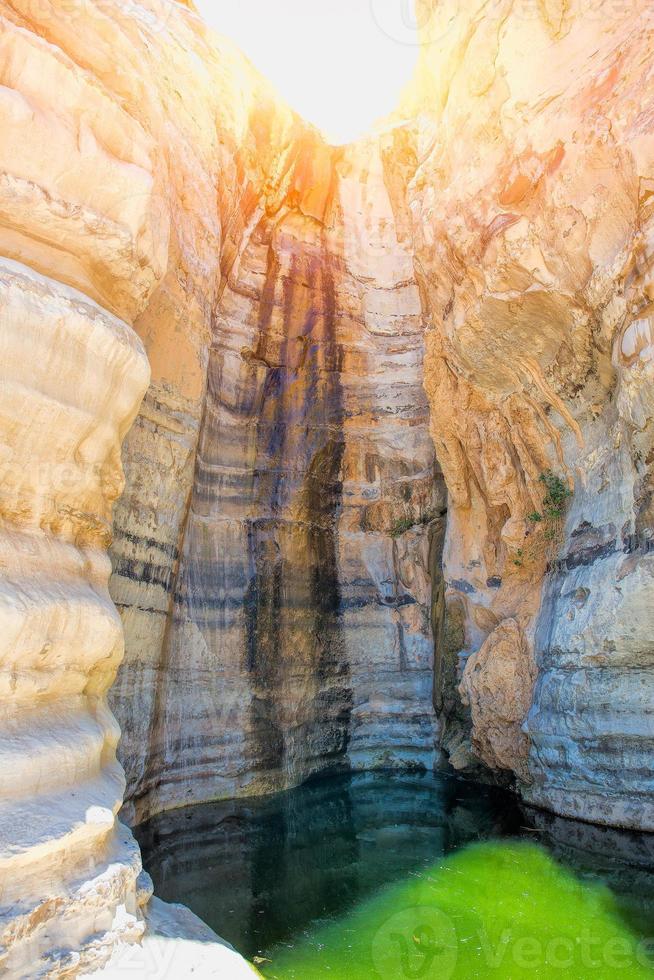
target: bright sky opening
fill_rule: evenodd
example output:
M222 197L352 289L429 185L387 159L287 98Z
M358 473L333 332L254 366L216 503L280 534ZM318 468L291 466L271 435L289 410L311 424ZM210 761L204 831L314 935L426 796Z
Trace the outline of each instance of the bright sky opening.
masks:
M348 143L368 133L377 121L395 109L402 89L412 76L417 55L417 33L413 0L195 0L197 8L211 26L234 41L262 74L272 82L283 97L301 116L321 129L329 141L335 144Z

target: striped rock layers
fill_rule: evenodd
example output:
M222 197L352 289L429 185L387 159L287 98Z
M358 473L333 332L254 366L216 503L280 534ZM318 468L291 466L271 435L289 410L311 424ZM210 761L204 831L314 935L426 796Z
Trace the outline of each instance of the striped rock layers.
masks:
M653 11L649 3L529 2L448 3L423 4L425 43L407 115L420 114L412 126L416 163L408 188L417 263L428 323L425 369L437 455L447 482L450 504L445 552L446 612L436 647L444 739L455 764L467 769L477 761L517 776L524 797L561 814L609 824L654 829L651 762L654 740L651 692L653 678L652 473L654 446L652 387L652 264L654 149Z
M444 745L459 768L487 767L516 777L525 798L563 814L652 830L652 416L652 238L654 171L650 5L514 0L421 2L424 37L416 77L396 118L355 146L333 149L277 99L236 50L208 33L190 6L169 0L70 0L0 2L0 692L0 966L10 975L68 975L100 961L118 938L138 938L138 850L116 820L124 779L115 757L118 731L104 697L126 652L111 699L121 727L130 819L188 802L274 790L328 768L433 765L438 727L431 709L432 676ZM120 449L147 386L149 359L152 381L122 457L128 486L113 516L111 602L107 588L113 508L123 486ZM442 471L450 498L442 575L445 494Z
M284 161L277 198L255 208L215 312L197 464L174 575L162 576L153 564L143 575L153 597L169 589L171 606L159 614L164 639L156 665L137 676L140 717L126 724L126 743L136 775L129 812L137 818L187 802L265 792L295 784L313 773L336 767L433 766L436 749L431 628L430 538L438 531L445 504L443 485L436 477L422 379L422 315L409 244L401 241L390 200L382 148L376 139L346 150L332 150L308 133L301 136ZM126 699L140 667L128 659L123 669ZM121 588L121 563L117 564L115 589Z
M37 976L94 962L120 938L135 939L142 930L137 918L136 879L141 867L138 849L129 832L115 821L124 793L124 777L115 755L120 732L107 706L106 695L123 653L122 626L108 593L111 505L122 488L120 445L148 384L149 371L143 347L131 328L80 293L9 260L0 261L0 420L0 753L0 968L5 976Z
M122 622L108 592L113 505L124 487L121 447L150 381L147 347L160 391L167 391L150 348L154 321L160 350L174 345L177 375L192 389L207 347L190 330L171 342L182 306L189 311L202 275L218 289L216 241L222 240L221 215L204 207L215 195L219 168L228 161L225 186L238 192L239 178L231 145L248 124L247 99L254 98L255 76L236 53L228 49L207 68L197 52L208 50L199 20L177 4L70 3L65 5L14 0L0 4L0 541L0 749L4 762L0 779L0 972L8 977L71 976L102 963L118 940L135 941L144 932L138 903L148 895L137 884L141 858L130 832L115 820L124 797L125 777L115 757L120 731L105 701L124 651ZM175 68L189 76L185 104L171 115ZM220 126L208 91L225 101ZM164 50L171 70L158 73ZM201 335L206 322L198 315L192 322Z

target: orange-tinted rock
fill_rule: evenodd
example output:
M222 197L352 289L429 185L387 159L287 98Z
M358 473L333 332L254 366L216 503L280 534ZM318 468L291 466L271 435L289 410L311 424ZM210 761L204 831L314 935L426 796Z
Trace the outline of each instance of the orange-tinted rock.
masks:
M464 704L470 708L472 721L472 745L482 761L492 769L512 770L522 777L526 776L529 742L522 729L531 705L536 672L534 663L519 626L514 619L506 619L489 634L479 651L467 661L461 684L461 694Z

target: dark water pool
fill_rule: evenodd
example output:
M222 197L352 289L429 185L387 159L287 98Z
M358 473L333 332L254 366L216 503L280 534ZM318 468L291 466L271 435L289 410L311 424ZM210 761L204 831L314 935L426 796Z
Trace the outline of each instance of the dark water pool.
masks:
M444 775L376 773L326 779L271 798L198 806L162 815L137 830L146 866L162 899L184 903L272 978L363 980L411 978L581 978L651 977L654 930L654 835L629 834L576 823L522 808L509 795Z

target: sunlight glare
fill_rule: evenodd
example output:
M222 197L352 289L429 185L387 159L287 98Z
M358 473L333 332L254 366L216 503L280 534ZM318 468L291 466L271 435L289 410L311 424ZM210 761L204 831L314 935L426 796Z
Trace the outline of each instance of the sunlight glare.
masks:
M413 0L195 0L196 6L206 22L236 43L260 72L272 82L282 96L301 116L321 129L329 141L335 144L348 143L368 133L377 121L394 110L404 86L412 76L417 55L417 36Z

